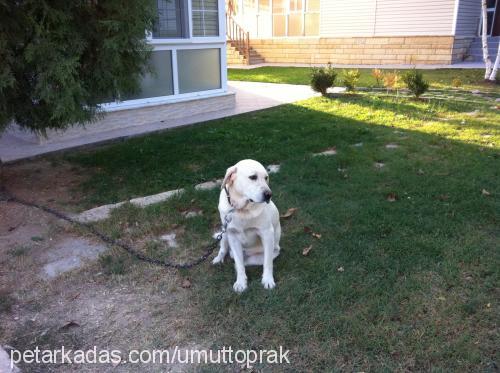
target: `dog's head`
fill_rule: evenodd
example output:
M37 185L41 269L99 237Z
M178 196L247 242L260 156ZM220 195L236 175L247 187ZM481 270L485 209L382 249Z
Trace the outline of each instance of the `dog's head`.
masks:
M248 202L262 203L264 202L269 203L272 196L272 192L268 184L269 178L267 171L259 162L247 159L239 162L233 166L227 169L226 174L222 183L222 188L226 187L230 193L231 200L235 208L243 208Z

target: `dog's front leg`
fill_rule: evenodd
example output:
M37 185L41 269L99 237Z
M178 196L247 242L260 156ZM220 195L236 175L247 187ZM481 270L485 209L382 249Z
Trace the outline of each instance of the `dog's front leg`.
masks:
M226 256L229 248L228 247L227 239L224 235L220 242L220 248L217 256L213 259L212 264L216 264L223 263Z
M274 232L271 228L261 232L261 238L263 246L264 252L263 272L262 281L263 286L267 289L271 289L275 287L275 283L273 275L273 262L274 242L275 240L274 236Z
M232 234L228 234L228 239L231 252L232 250L233 258L235 263L236 277L236 281L233 286L234 290L239 293L243 292L247 287L247 278L245 270L243 254L243 249L240 241Z

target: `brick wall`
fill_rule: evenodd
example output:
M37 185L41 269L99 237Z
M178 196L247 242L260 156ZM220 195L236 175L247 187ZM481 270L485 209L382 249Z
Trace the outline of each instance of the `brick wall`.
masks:
M73 126L64 131L59 131L51 130L47 131L47 138L42 137L38 138L40 143L50 143L82 136L94 133L103 132L134 126L138 126L163 121L167 123L172 120L185 117L193 116L209 112L231 109L235 106L235 97L234 93L228 93L218 96L201 98L146 107L115 111L106 113L103 118L93 123L88 124L84 127L80 126Z
M413 63L424 64L452 64L454 41L454 36L409 36L407 37L356 37L334 38L291 38L257 39L251 40L251 46L269 63L326 63L330 62L336 64L409 64Z

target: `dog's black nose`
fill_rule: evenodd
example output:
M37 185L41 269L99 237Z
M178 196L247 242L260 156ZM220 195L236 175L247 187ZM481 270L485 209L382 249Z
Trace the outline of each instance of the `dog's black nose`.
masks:
M270 203L268 202L270 201L272 196L272 192L269 190L264 192L264 198L266 203Z

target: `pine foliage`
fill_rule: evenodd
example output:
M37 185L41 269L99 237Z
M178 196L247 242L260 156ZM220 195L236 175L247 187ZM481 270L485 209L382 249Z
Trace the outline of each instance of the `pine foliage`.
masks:
M152 0L26 0L14 1L0 0L0 131L13 120L22 127L42 134L47 129L62 129L74 124L81 124L94 120L99 113L99 105L105 99L118 99L122 96L137 91L141 75L148 71L147 62L151 51L145 39L145 32L152 29L155 17Z

